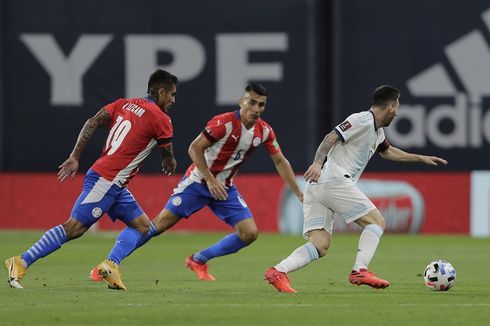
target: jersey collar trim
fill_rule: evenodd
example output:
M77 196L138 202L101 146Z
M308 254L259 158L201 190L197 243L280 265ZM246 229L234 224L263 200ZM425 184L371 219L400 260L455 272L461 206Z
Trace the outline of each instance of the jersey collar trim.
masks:
M379 130L378 129L376 125L376 118L375 120L374 112L371 110L368 111L373 115L373 122L375 131Z
M145 96L144 99L155 104L157 103L153 100L153 99L148 96Z

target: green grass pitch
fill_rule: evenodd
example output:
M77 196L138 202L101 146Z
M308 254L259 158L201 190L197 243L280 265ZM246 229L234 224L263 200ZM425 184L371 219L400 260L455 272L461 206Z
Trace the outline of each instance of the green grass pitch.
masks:
M358 235L335 235L328 255L303 269L290 274L291 283L298 293L288 294L279 293L263 280L263 272L289 254L305 241L299 236L262 234L254 244L236 254L215 259L210 262L210 272L217 278L215 282L199 282L192 273L184 268L184 260L188 255L217 241L223 234L169 233L154 239L122 263L123 278L128 288L128 292L108 290L105 284L88 281L89 270L103 259L112 246L115 233L90 233L79 239L64 245L62 249L34 264L28 271L23 281L24 290L10 289L6 282L6 271L0 290L0 325L7 325L398 325L488 325L490 318L490 281L487 277L490 266L490 239L474 239L463 236L431 236L385 235L370 266L378 275L391 281L391 286L384 290L353 286L347 280L357 247ZM426 265L435 258L445 259L452 263L457 272L456 285L447 292L434 292L426 288L421 275ZM4 258L23 252L41 236L42 232L13 232L1 231L0 236L0 256Z

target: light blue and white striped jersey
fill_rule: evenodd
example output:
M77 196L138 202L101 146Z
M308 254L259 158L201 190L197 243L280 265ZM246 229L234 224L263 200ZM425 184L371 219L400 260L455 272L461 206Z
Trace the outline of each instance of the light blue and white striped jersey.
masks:
M355 113L351 115L334 129L342 141L338 142L332 147L327 156L327 161L323 167L321 175L319 179L319 183L347 178L356 183L371 158L381 144L382 150L386 149L390 145L385 140L385 135L382 128L377 128L375 122L373 111L362 111L364 112Z

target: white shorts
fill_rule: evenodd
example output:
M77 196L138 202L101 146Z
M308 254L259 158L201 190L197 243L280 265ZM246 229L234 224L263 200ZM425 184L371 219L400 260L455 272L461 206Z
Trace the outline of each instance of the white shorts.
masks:
M371 210L376 209L375 205L370 201L364 193L360 191L354 183L347 179L340 181L329 181L325 183L313 184L308 184L304 192L303 210L304 218L303 234L307 237L309 231L319 229L324 229L331 234L333 233L334 214L338 214L346 223L350 223L369 213Z

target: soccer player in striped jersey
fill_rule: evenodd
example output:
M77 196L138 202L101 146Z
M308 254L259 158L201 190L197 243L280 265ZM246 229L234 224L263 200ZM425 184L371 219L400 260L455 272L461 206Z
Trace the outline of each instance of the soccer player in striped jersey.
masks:
M245 92L239 102L240 109L232 112L223 113L212 118L204 129L191 144L188 151L193 162L169 199L165 207L151 223L150 232L141 238L138 246L143 245L152 237L160 234L170 228L183 218L188 217L205 206L209 207L218 218L233 228L234 232L207 248L197 252L187 258L185 263L188 268L195 272L199 280L212 281L216 278L207 272L207 262L214 258L234 253L252 243L257 237L258 231L249 208L233 183L233 178L241 165L259 145L263 144L270 155L278 172L301 202L303 195L295 180L295 176L289 163L282 153L273 130L261 117L266 107L267 91L261 84L251 83L246 87ZM117 264L132 252L124 248L117 241L109 257L114 257ZM130 226L122 231L121 235L132 231Z
M290 256L265 272L265 279L280 292L296 292L291 286L287 273L302 268L312 261L325 256L330 245L333 231L334 213L338 214L348 223L354 222L363 228L359 241L355 262L348 279L352 284L367 285L376 288L385 288L389 286L389 282L378 277L368 270L368 266L375 252L385 227L384 218L376 207L356 185L364 169L373 155L378 152L384 159L402 162L418 162L434 166L447 164L447 160L437 157L408 153L390 145L385 136L383 128L388 126L395 117L399 106L400 93L397 89L384 84L374 91L370 110L352 114L325 137L316 152L313 162L304 176L308 184L305 190L303 210L304 214L304 235L309 241L292 252Z
M96 129L109 126L109 133L101 156L89 169L84 179L82 191L72 210L70 217L65 223L54 227L46 232L39 240L20 256L15 256L6 260L5 264L8 274L9 286L16 288L22 288L20 283L28 267L37 260L50 254L60 248L62 244L81 236L106 212L114 222L117 218L132 228L126 233L121 245L126 248L134 248L141 235L148 233L151 222L127 188L129 181L134 177L143 161L156 145L160 148L163 173L170 175L175 171L176 165L172 147L173 128L171 120L166 112L174 104L178 82L178 78L164 70L159 69L150 76L148 84L148 93L145 98L119 99L105 106L93 117L88 119L80 132L73 150L68 159L59 166L58 179L63 182L70 177L74 177L78 169L80 156L84 148ZM108 282L110 287L118 289L126 289L119 277L118 266L112 260L105 260L98 266L97 271Z

